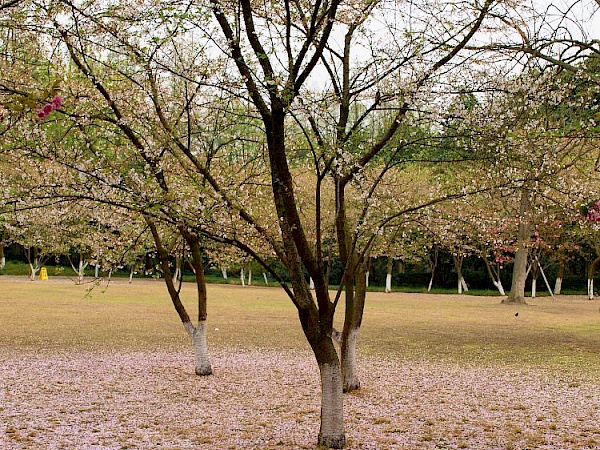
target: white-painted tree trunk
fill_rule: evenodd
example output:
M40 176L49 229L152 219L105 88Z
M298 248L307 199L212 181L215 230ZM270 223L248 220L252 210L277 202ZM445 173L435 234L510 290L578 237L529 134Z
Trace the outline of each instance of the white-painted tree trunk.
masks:
M99 278L99 274L100 266L101 265L97 264L95 266L95 278Z
M531 290L531 296L532 298L536 298L536 291L537 285L537 281L534 277L534 279L532 279Z
M223 267L222 266L221 271L222 275L225 280L229 279L228 278L227 269Z
M252 284L252 266L253 265L249 264L248 269L248 283L247 281L248 286L251 286Z
M369 277L370 271L367 271L365 275L366 281L366 286L368 289L369 285Z
M39 267L35 266L31 263L29 263L30 269L30 279L31 281L35 281L37 274L38 270L39 272Z
M593 300L594 298L594 279L592 278L588 278L588 298L589 300Z
M85 268L86 268L88 264L84 262L84 260L83 255L80 255L80 257L78 269L78 282L80 285L83 281L85 274Z
M497 288L501 296L505 296L506 294L501 281L500 280L496 280L494 281L493 282L494 286Z
M463 286L461 281L459 278L458 283L458 294L462 294L463 292Z
M199 321L195 328L191 322L184 323L185 328L191 338L195 359L195 373L200 376L204 376L212 374L212 370L210 358L208 350L207 339L207 320Z
M555 281L554 292L555 295L559 295L561 294L562 284L562 278L558 277L557 277Z
M245 287L245 275L244 268L245 267L241 266L240 271L240 278L242 286L243 287Z
M0 259L0 270L4 268L6 264L6 260L5 256L2 256Z
M131 266L130 267L129 280L129 284L132 284L134 273L134 267L133 265Z
M433 279L433 275L430 280L428 285L427 292L430 292L432 288Z
M173 280L176 282L179 281L180 277L182 277L182 259L179 255L176 258L176 264L175 271L173 276Z
M349 330L343 350L346 353L342 359L342 372L344 376L344 391L352 391L360 388L360 383L356 369L356 350L359 332L359 328L353 328Z
M263 272L263 276L264 280L266 286L268 286L268 277L266 273L267 272Z
M340 367L327 364L323 364L318 368L320 369L322 393L321 422L318 444L326 448L342 448L345 443L345 437L343 419L343 399L342 380Z
M385 292L387 293L391 293L392 291L392 274L390 273L389 272L386 276L386 283Z
M468 286L464 278L465 277L461 277L459 281L462 285L462 288L464 292L468 292Z

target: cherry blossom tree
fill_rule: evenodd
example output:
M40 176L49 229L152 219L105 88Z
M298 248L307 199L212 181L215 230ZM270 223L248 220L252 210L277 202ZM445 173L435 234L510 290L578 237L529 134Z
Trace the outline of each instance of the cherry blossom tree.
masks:
M483 63L483 53L467 48L485 36L486 26L497 30L512 6L491 1L457 4L432 2L409 11L394 2L287 2L266 4L212 0L205 8L173 3L159 8L151 2L132 3L117 17L110 6L97 2L37 4L47 14L38 25L66 52L73 86L64 101L74 100L66 115L73 124L61 147L34 149L39 157L57 159L74 174L71 185L57 187L55 195L109 203L140 215L151 230L172 301L187 330L205 330L200 257L202 236L238 247L262 263L278 280L298 310L300 323L321 371L322 403L319 445L338 448L345 444L342 391L358 388L354 357L366 294L366 261L375 240L386 228L396 226L406 214L446 199L423 197L419 203L387 207L382 201L398 166L413 158L420 131L413 123L439 112L440 90L453 76L469 76L477 70L469 62L476 57ZM170 272L171 256L164 236L176 232L183 236L195 257L200 317L196 328L181 306ZM330 298L324 240L330 227L323 214L327 188L332 190L337 251L345 269L341 285L347 295L340 357L333 344L333 319L342 291ZM303 199L295 182L301 152L314 180L308 214L302 214ZM287 267L291 288L272 268L260 252L266 247ZM524 180L508 176L528 196L540 182L535 179ZM48 122L43 101L34 130L41 139ZM300 129L306 139L302 149L290 135ZM257 204L277 215L257 214ZM81 191L86 182L94 184L91 194ZM314 292L309 289L305 274L314 282Z

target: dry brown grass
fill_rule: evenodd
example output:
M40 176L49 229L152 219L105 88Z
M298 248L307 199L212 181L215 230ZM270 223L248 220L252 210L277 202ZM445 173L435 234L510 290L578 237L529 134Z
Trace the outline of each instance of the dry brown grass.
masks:
M395 293L389 294L369 293L360 340L360 352L365 355L386 356L401 360L424 360L492 365L540 365L548 367L576 369L600 373L600 315L598 302L575 296L564 296L554 300L548 297L530 300L530 305L517 307L501 304L498 297L484 297ZM56 348L121 348L130 350L187 345L187 338L161 281L136 281L131 285L120 279L90 290L90 285L77 286L65 279L52 279L46 282L0 277L0 317L2 321L0 347L13 348L36 346ZM308 350L294 307L280 289L223 285L209 285L209 316L211 345L223 348L285 350ZM196 314L194 285L184 284L182 295L192 318Z

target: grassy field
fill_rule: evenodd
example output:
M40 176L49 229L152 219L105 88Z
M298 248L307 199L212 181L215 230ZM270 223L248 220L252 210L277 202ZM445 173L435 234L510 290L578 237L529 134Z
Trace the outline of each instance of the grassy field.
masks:
M137 280L132 284L117 279L108 286L76 285L63 278L32 282L2 275L0 283L0 380L8 386L0 394L0 420L7 424L0 437L0 448L149 448L149 442L160 441L161 448L186 448L190 442L197 448L312 448L318 426L318 387L313 359L301 331L293 305L279 288L209 285L210 343L216 375L205 381L194 377L188 339L169 300L162 281ZM598 382L600 373L600 303L573 296L531 299L529 305L516 307L501 304L499 297L386 293L369 293L359 345L360 371L364 387L347 401L349 448L482 448L597 448L600 443ZM129 414L144 418L130 422L124 417L101 428L82 429L81 420L102 421L116 414L115 409L133 408ZM177 421L193 421L196 426L175 428L170 414L147 412L161 399L175 404ZM218 418L203 410L187 417L191 392L193 401L216 404ZM184 284L182 293L192 317L195 313L193 285ZM52 420L41 413L40 397L53 408L63 404ZM55 381L73 378L92 379L94 383ZM108 395L112 402L95 402L88 399ZM308 391L289 386L307 386Z
M600 373L600 304L578 296L563 296L554 301L549 297L530 299L528 305L516 307L500 304L500 297L486 297L397 293L389 294L375 292L369 294L361 336L360 348L363 354L386 355L399 359L496 364L540 365L559 368L566 367ZM162 281L136 280L132 285L118 279L109 285L75 285L64 279L33 282L0 278L0 316L1 320L0 347L15 348L32 346L37 347L98 349L107 347L125 349L147 349L154 346L169 347L187 345L187 338L172 306ZM211 327L210 341L215 346L279 350L308 348L301 331L294 307L279 288L209 285L209 319ZM191 317L196 313L193 284L184 284L182 294Z

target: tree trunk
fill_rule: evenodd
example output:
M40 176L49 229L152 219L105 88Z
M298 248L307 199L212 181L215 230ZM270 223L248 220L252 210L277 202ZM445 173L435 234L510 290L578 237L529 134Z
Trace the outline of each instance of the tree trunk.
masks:
M130 267L129 280L129 284L132 284L132 282L134 274L134 267L132 264Z
M321 379L322 393L321 420L320 429L318 437L318 445L327 448L342 449L345 445L345 437L343 415L343 397L340 367L337 361L337 354L334 361L332 357L333 364L327 363L319 363L319 367ZM330 347L334 348L332 342Z
M249 263L248 266L248 280L247 285L250 286L252 285L252 263Z
M30 271L29 276L30 274L30 281L35 281L37 273L37 271L40 269L34 266L34 264L30 263L29 263L29 267Z
M264 282L265 282L265 286L266 286L270 285L268 283L268 277L266 272L261 273L263 274Z
M347 307L344 324L344 328L342 332L340 348L341 354L341 362L343 381L343 388L344 392L349 392L360 389L360 382L357 371L356 356L356 349L363 316L366 294L366 260L358 265L355 276L353 276L354 286L347 287L353 289L351 309ZM354 258L356 261L357 257L355 254ZM348 299L348 289L346 295Z
M0 270L2 270L5 266L6 261L5 256L4 249L5 245L4 242L0 242Z
M182 257L180 256L176 256L175 259L175 272L173 276L174 281L176 282L183 276L182 265Z
M437 245L434 245L429 255L429 265L431 272L431 277L429 282L427 291L430 292L432 288L433 281L434 281L435 272L438 263L439 249Z
M227 269L225 267L221 267L221 272L224 279L227 280L228 278Z
M367 262L367 268L366 272L365 281L366 288L370 287L369 286L369 280L372 262L372 258L370 257L368 257Z
M502 303L514 303L525 304L525 286L527 275L527 265L529 249L528 244L530 240L531 230L530 216L531 208L530 192L524 188L521 192L521 196L519 214L520 222L518 227L517 244L517 248L514 259L511 289L509 296Z
M199 376L206 376L212 374L212 369L207 342L207 320L200 320L195 328L191 322L184 323L184 327L190 336L195 357L195 374Z
M600 257L597 257L590 265L588 271L588 290L587 288L588 294L588 299L593 301L594 297L594 276L595 270L597 265L600 264Z
M559 268L558 275L555 281L554 293L555 295L559 295L561 294L562 282L563 278L564 280L565 268L565 261L560 259L559 264Z
M457 273L458 283L458 294L462 294L464 290L466 292L468 291L468 287L464 278L462 271L463 260L463 256L457 256L453 254L452 256L455 267Z
M198 236L183 227L178 229L190 247L192 258L191 262L195 270L195 274L198 300L198 325L194 327L176 288L170 266L170 254L163 245L156 226L150 218L144 217L150 229L153 237L169 295L183 325L191 339L195 358L195 374L202 376L213 374L208 353L207 338L207 298L206 285Z
M317 310L307 285L303 278L301 270L296 270L292 277L292 284L297 295L297 302L299 316L303 331L313 351L320 371L321 391L321 415L320 428L318 436L318 445L325 448L342 449L345 444L344 417L343 408L343 378L339 359L334 347L332 337L333 330L332 326L334 309L332 308L323 315L324 311Z
M242 287L245 287L245 276L244 267L243 264L240 268L240 278Z
M392 283L393 261L393 257L389 256L388 255L387 268L386 281L385 292L387 293L391 293L392 291Z
M493 268L491 264L488 260L485 254L484 255L482 251L482 255L480 255L484 261L488 274L493 284L498 290L501 296L506 296L505 291L502 284L500 274L500 269Z
M192 258L191 263L194 269L196 284L198 307L198 322L196 327L190 335L195 355L195 374L201 376L212 375L212 368L209 355L207 341L207 298L206 281L204 275L204 268L202 260L202 250L201 252L199 237L185 229L181 227L180 231L183 235L190 248ZM190 334L189 325L188 324L186 328Z
M498 290L501 296L505 296L506 294L501 281L499 280L494 280L493 283Z
M536 261L532 261L531 266L531 275L532 279L531 288L531 298L536 298L537 290L537 280L539 276L539 266Z

